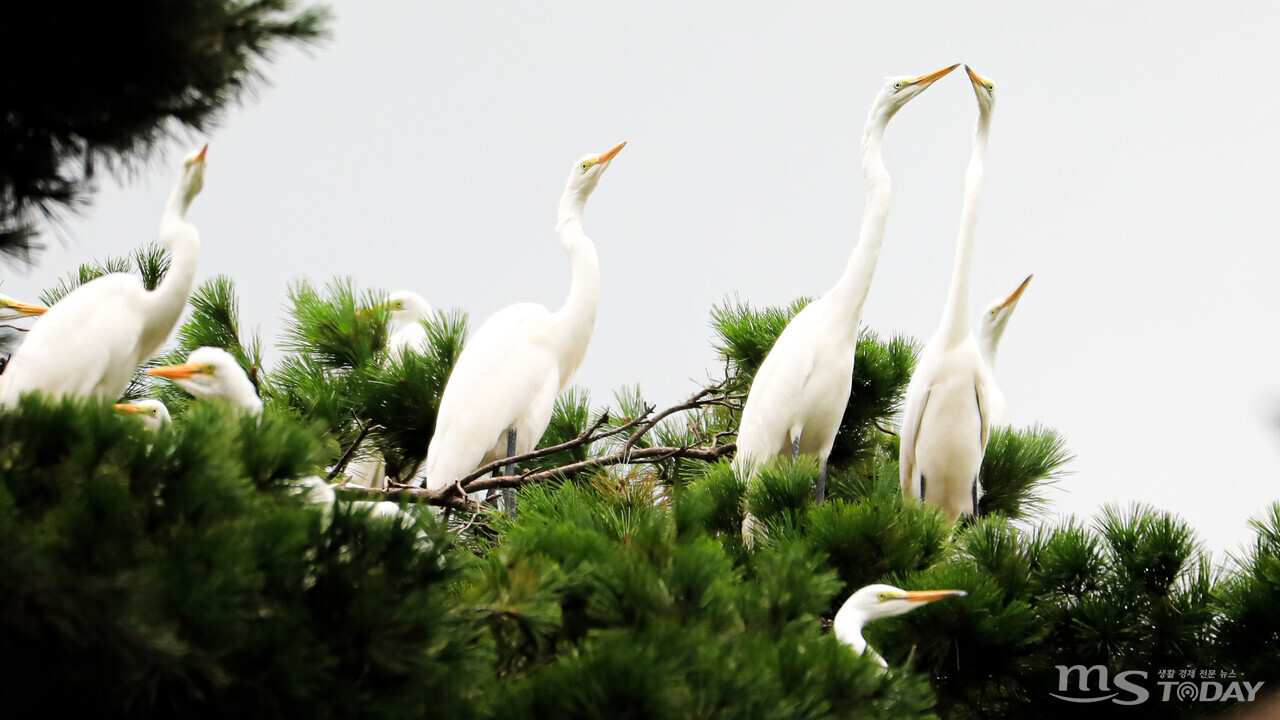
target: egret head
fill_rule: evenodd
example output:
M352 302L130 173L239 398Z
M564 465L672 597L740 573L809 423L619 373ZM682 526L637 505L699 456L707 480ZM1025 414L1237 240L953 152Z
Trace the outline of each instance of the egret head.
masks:
M561 220L566 215L566 211L580 213L587 199L597 186L600 178L610 165L612 160L628 143L624 142L603 153L587 155L578 160L570 172L561 206Z
M966 592L959 590L942 590L908 591L885 584L874 584L862 588L854 593L843 605L837 615L837 619L848 610L853 611L864 623L871 620L903 614L929 603L946 598L966 596Z
M997 346L1015 309L1020 298L1034 276L1030 274L1016 289L1005 298L995 301L987 308L979 319L978 337L980 344L993 348Z
M152 399L145 399L132 403L114 404L114 411L125 414L132 415L139 418L147 430L154 432L162 426L171 422L171 418L166 406L161 401Z
M873 113L882 113L888 117L892 116L912 99L921 93L935 82L948 74L960 65L956 64L925 75L913 77L904 76L888 78L877 99L873 106Z
M205 166L205 158L208 147L207 143L203 148L188 155L184 160L183 173L180 185L182 192L184 212L203 187L203 178Z
M992 111L994 107L994 83L988 79L978 75L970 68L966 64L965 69L973 86L979 105L981 112L988 113Z
M0 321L13 320L21 317L38 316L46 312L48 308L44 306L24 303L18 301L6 295L0 295Z
M147 371L148 375L168 378L197 398L221 402L253 414L259 414L263 406L252 382L235 357L223 349L214 347L202 347L192 352L185 363L153 368Z
M411 291L401 290L391 294L386 302L386 306L389 311L391 320L404 323L412 323L430 315L432 310L429 304L419 295Z

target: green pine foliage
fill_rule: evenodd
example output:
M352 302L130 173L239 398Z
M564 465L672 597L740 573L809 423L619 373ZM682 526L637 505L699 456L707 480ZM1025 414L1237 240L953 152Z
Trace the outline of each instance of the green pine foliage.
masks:
M1240 556L1232 559L1232 573L1214 588L1215 598L1222 611L1215 624L1215 635L1219 643L1218 654L1220 658L1228 658L1233 667L1254 681L1266 681L1269 686L1280 682L1280 503L1270 505L1263 514L1251 523L1257 535L1254 545Z
M93 261L84 264L66 275L53 286L44 290L39 296L39 302L50 307L67 294L84 284L104 275L112 273L132 273L138 276L146 290L151 291L157 287L169 268L170 260L168 253L158 242L153 241L140 247L127 257L107 257L100 261Z
M1054 430L1037 425L1031 428L1019 429L1008 427L994 428L991 432L980 472L980 484L983 494L979 502L980 514L994 513L1013 518L1033 517L1039 514L1047 507L1048 501L1045 490L1064 476L1066 465L1073 457L1067 449L1065 439Z
M0 618L0 654L10 659L0 694L11 713L91 706L107 716L419 717L427 706L452 714L473 712L481 687L455 681L456 673L482 676L488 663L476 620L456 604L449 586L460 578L460 562L441 526L423 517L415 528L368 517L368 512L341 505L330 512L304 504L284 482L315 466L320 457L313 432L284 417L255 423L214 406L200 405L170 429L148 434L138 423L96 403L47 403L28 397L17 411L0 414L0 586L7 608Z

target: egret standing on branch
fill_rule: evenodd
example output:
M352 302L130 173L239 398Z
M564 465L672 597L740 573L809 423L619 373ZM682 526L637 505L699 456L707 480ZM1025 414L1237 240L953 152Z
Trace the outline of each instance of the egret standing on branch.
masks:
M987 411L988 421L991 427L998 427L1007 424L1007 410L1004 395L995 381L994 370L998 346L1019 299L1034 276L1030 274L1010 295L988 307L980 319L977 340L980 352L986 365L988 373Z
M427 488L444 489L482 465L533 450L549 423L556 397L568 383L584 357L594 327L600 292L599 264L593 242L583 233L582 220L585 204L614 157L623 149L625 142L602 154L583 157L573 167L559 205L557 232L572 264L572 279L567 300L556 313L532 302L509 306L489 317L465 346L443 391L434 434L424 463ZM514 492L504 495L508 511L514 510Z
M184 220L191 202L202 188L207 146L185 159L181 178L171 195L160 224L159 240L171 254L171 262L162 282L152 291L147 291L138 277L121 273L107 274L75 289L55 304L31 330L27 338L14 354L0 384L0 405L15 405L22 394L37 391L56 397L91 397L113 402L125 391L136 368L154 355L168 336L183 311L193 283L201 244L195 227Z
M993 84L966 67L980 107L965 184L965 194L951 285L941 324L924 349L908 387L900 444L900 478L905 494L938 506L952 518L977 513L980 492L978 477L990 432L989 401L989 374L970 325L970 285L973 248L989 131L994 105Z
M820 502L825 494L826 464L849 398L861 312L869 292L882 244L890 204L891 182L882 158L881 146L886 125L904 105L959 65L954 65L920 77L890 78L875 100L865 124L862 142L862 162L867 194L859 241L838 284L795 316L779 336L755 376L743 410L738 434L735 467L743 480L753 477L762 462L788 451L793 459L804 453L818 458L821 470L816 492ZM753 525L749 515L743 529L749 533Z
M839 641L850 646L859 654L870 654L882 667L888 667L883 658L868 647L862 633L866 624L873 620L903 614L928 603L947 598L965 596L966 592L958 590L906 591L890 585L877 584L864 587L853 594L842 606L834 618L833 631Z

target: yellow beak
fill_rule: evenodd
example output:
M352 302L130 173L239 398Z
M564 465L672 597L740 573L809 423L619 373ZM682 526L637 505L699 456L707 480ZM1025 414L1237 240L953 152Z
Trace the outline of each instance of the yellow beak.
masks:
M200 163L204 162L208 147L208 144L206 144L195 158L195 162Z
M200 373L203 366L195 363L185 363L173 365L165 366L153 368L146 371L147 375L162 377L173 379L182 379L189 378Z
M1034 276L1035 275L1029 275L1001 304L1002 307L1006 307L1018 301Z
M965 69L973 85L977 87L981 87L985 88L988 84L987 80L978 75L970 68L966 64Z
M962 597L968 594L964 591L960 590L932 590L930 591L910 591L904 592L901 598L914 603L927 603L951 597Z
M598 157L597 163L601 164L609 162L615 156L628 144L624 141L618 145Z
M908 84L913 85L922 84L927 85L934 82L948 74L958 67L959 63L945 68L932 73L920 76L910 81Z
M24 316L38 316L44 314L49 308L45 306L17 302L13 302L7 306Z
M130 414L142 411L144 406L136 404L126 403L121 403L113 405L113 409L117 412Z

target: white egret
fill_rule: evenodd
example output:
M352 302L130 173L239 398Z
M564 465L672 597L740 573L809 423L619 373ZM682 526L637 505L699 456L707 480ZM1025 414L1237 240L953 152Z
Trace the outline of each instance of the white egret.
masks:
M93 397L112 402L123 393L138 365L153 356L168 336L183 311L192 286L201 246L196 228L185 220L186 211L203 186L206 147L186 158L180 180L172 192L160 224L159 240L170 253L171 261L164 278L154 291L147 291L137 276L120 273L106 274L79 287L57 302L31 330L11 359L0 385L0 405L14 405L24 393L39 391L55 397Z
M890 205L891 181L882 157L882 138L888 123L904 105L957 67L953 65L919 77L890 78L875 99L865 124L862 142L862 165L867 187L865 208L858 242L837 285L797 314L781 333L754 378L741 416L734 464L741 478L750 479L763 461L788 451L793 458L803 453L818 458L820 464L819 501L824 497L826 464L849 397L860 318L879 257ZM749 515L743 527L749 543L753 521Z
M980 318L977 334L977 342L988 372L987 399L985 406L990 427L998 427L1007 424L1007 408L1003 392L995 381L994 371L998 346L1009 321L1018 302L1033 276L1028 276L1017 289L1005 298L991 304Z
M967 592L958 590L907 591L885 584L874 584L862 588L851 595L836 614L833 624L833 632L840 642L850 646L860 654L868 654L884 667L889 667L882 657L869 647L862 633L866 623L878 619L903 614L928 603L947 598L965 596Z
M43 315L49 309L44 306L20 302L7 295L0 294L0 321L8 321L28 317Z
M599 265L593 242L583 233L582 220L585 204L614 157L624 148L625 142L600 155L587 155L574 164L559 204L557 234L572 263L572 277L568 297L560 310L553 312L538 304L524 303L506 307L488 318L466 345L452 371L441 399L436 425L424 465L427 487L434 490L449 486L485 463L530 451L538 443L550 420L555 400L571 378L584 357L594 327L600 291ZM508 510L513 506L514 492L506 495Z
M410 291L403 290L392 293L383 305L390 311L390 320L401 325L388 337L387 348L388 356L393 360L401 360L406 349L424 354L428 348L428 335L421 321L430 317L432 310L429 304L419 295ZM374 456L350 462L345 469L346 483L367 487L381 487L385 476L385 461L376 452Z
M135 416L139 418L147 430L154 432L164 425L171 423L171 416L163 402L153 399L142 399L132 403L122 403L114 405L114 411Z
M263 412L263 404L254 385L237 360L228 351L215 347L202 347L190 352L186 363L152 368L146 371L147 375L168 378L195 397L221 403L235 409L240 413L257 416Z
M969 322L970 280L974 239L990 124L994 107L994 84L965 67L978 100L979 114L965 184L965 194L951 285L940 326L924 348L908 388L900 440L900 478L905 494L938 506L953 519L962 514L976 514L981 492L978 479L991 425L987 412L989 375Z

